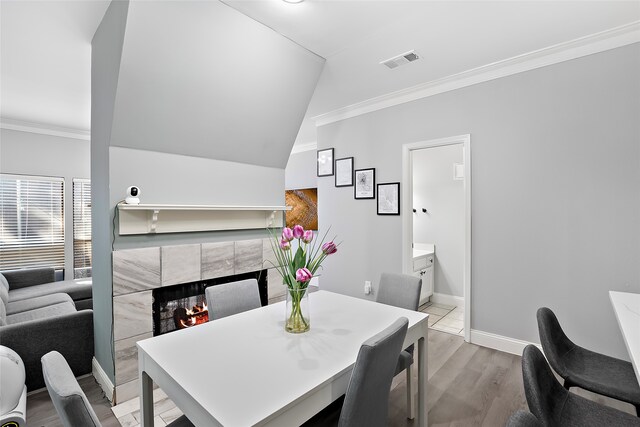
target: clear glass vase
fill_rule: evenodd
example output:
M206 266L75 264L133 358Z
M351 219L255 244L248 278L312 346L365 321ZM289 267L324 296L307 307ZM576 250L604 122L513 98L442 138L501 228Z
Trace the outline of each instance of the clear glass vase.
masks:
M285 326L285 330L290 333L302 333L307 332L310 328L310 321L308 295L307 289L300 289L296 290L287 290L286 295Z

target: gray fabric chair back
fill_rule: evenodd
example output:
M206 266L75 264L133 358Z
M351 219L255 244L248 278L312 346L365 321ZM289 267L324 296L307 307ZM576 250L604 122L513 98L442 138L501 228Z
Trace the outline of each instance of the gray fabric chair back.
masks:
M41 358L44 380L54 406L62 422L65 427L90 426L97 427L101 425L91 405L80 387L64 357L55 350L46 354Z
M411 310L417 311L419 306L419 301L422 283L422 279L408 275L396 273L382 273L380 280L376 301L381 303Z
M408 328L408 322L407 318L402 317L385 329L363 343L360 349L353 369L340 416L338 425L342 427L353 426L361 426L374 427L387 425L388 405L389 394L394 372L405 336Z
M559 384L547 363L543 354L536 346L530 344L525 347L522 358L522 367L525 393L528 405L530 410L537 419L541 421L543 425L550 426L561 425L561 412L569 393Z
M545 354L551 366L560 376L565 377L568 375L562 356L568 353L575 345L565 334L562 329L555 314L547 307L538 308L537 315L537 320L540 340Z
M543 427L543 426L534 415L528 412L520 410L515 413L509 418L505 427Z
M258 284L256 278L218 285L210 286L205 289L205 292L209 314L209 321L222 318L256 308L262 307L261 306Z

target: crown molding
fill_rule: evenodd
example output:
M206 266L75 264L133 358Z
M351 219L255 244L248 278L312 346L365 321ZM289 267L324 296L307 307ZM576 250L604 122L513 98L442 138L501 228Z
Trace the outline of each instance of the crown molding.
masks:
M2 117L0 120L0 128L3 129L19 131L54 136L90 141L90 131L56 126L11 119Z
M312 151L317 149L317 142L310 142L312 143L298 144L293 146L290 154L294 154L308 151Z
M635 43L640 42L640 20L628 24L527 53L479 67L456 74L376 97L323 114L313 117L317 126L321 126L401 104L504 77L613 49Z

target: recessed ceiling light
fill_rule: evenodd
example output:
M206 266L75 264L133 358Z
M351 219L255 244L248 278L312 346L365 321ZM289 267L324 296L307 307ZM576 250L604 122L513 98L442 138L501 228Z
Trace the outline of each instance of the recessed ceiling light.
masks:
M284 2L289 3L295 4L296 3L300 3L304 1L305 0L283 0Z

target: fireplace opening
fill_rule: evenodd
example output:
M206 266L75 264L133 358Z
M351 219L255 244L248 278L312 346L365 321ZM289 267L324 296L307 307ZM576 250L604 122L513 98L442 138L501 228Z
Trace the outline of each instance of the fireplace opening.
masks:
M176 285L157 288L152 291L153 301L152 305L153 325L153 335L155 336L181 329L198 325L208 321L208 312L206 304L205 288L231 282L255 278L258 282L259 291L262 307L268 304L267 270L258 271Z

